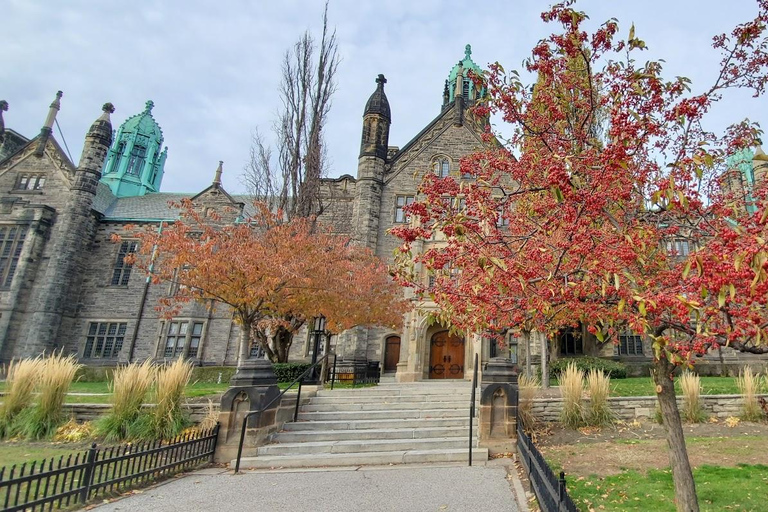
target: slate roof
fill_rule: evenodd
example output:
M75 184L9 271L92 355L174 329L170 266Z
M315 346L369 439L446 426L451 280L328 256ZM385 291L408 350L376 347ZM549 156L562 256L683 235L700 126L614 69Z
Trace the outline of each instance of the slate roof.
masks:
M187 193L149 193L143 196L117 198L113 195L109 186L99 183L93 205L93 209L104 216L104 220L115 220L150 221L163 220L172 221L177 219L178 215L177 211L169 207L168 202L179 202L185 198L191 198L195 194ZM248 216L253 214L252 197L248 195L233 195L232 198L237 202L245 203L244 215Z

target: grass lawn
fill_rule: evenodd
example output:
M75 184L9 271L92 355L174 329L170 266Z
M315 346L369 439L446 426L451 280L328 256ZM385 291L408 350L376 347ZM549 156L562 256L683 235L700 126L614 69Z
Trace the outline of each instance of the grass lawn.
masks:
M611 379L611 395L620 397L635 396L655 396L655 387L650 377L638 377L622 379ZM719 394L740 394L734 377L701 377L701 382L703 393L708 395ZM679 384L679 380L675 380L675 387L678 394L681 392ZM557 380L553 380L552 386L558 385Z
M633 470L601 478L593 477L571 478L567 485L570 495L581 510L630 511L675 511L673 482L670 470L648 470L645 474ZM704 465L694 469L694 477L701 511L721 511L725 510L758 511L766 510L768 499L768 466L739 464L735 467L724 467Z
M86 450L90 447L92 441L77 443L23 442L25 441L6 441L0 443L0 467L32 462L55 457L57 462L60 456L64 455L66 461L66 456L72 454L73 456Z

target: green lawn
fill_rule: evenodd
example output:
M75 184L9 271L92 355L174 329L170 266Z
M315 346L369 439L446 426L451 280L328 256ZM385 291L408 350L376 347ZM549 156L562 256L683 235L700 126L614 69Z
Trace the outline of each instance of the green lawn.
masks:
M77 443L24 442L22 441L6 441L0 443L0 467L16 464L29 463L33 461L41 461L55 456L57 461L59 456L65 455L65 461L67 456L72 454L74 460L74 455L83 452L89 448L92 441Z
M631 396L655 396L655 386L649 377L634 377L636 378L616 379L611 379L612 396L624 397ZM734 377L701 377L701 382L703 393L708 395L717 394L740 394ZM676 380L675 385L677 393L680 393L679 381ZM552 384L554 386L558 385L555 379Z
M674 489L670 470L650 470L645 474L635 471L625 471L620 474L604 477L570 478L567 483L568 492L581 510L629 511L665 511L674 512ZM724 467L704 465L694 469L694 474L701 511L719 511L728 510L751 511L764 511L768 502L768 465L740 465L736 467Z

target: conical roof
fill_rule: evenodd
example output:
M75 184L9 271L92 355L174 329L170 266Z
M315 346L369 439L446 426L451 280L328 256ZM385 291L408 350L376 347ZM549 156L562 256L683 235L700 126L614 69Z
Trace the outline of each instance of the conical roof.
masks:
M376 80L377 88L368 100L365 107L364 116L370 114L377 114L391 121L391 115L389 103L385 93L384 92L384 84L387 81L383 74L379 74Z
M160 127L153 117L151 112L154 105L153 101L151 100L146 102L144 111L139 114L130 117L122 124L121 128L123 133L135 133L137 132L150 137L154 136L157 140L163 141L163 135Z
M474 62L471 57L472 50L470 44L465 45L465 55L463 59L452 68L448 78L449 83L455 83L460 67L462 70L462 76L466 77L470 69L477 75L483 75L483 69Z

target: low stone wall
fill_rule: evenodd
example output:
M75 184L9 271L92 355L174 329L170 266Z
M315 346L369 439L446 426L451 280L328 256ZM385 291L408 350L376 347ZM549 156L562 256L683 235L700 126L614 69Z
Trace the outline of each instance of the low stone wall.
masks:
M656 409L656 397L615 397L609 398L609 403L617 418L626 421L643 418L654 418ZM702 408L708 415L723 418L731 416L739 416L742 412L743 399L741 395L701 395ZM534 399L532 414L539 421L551 422L558 421L562 407L562 399L558 398ZM677 397L678 405L682 410L683 402L682 397ZM768 395L761 395L767 399Z
M110 411L112 405L106 404L98 404L85 403L81 404L64 404L64 412L66 416L73 417L78 421L93 421ZM208 411L208 403L191 403L185 405L185 409L188 413L191 421L196 424L202 421ZM217 411L220 404L215 402L214 406ZM144 404L145 408L153 407L153 405L148 405ZM295 405L295 398L291 401Z

